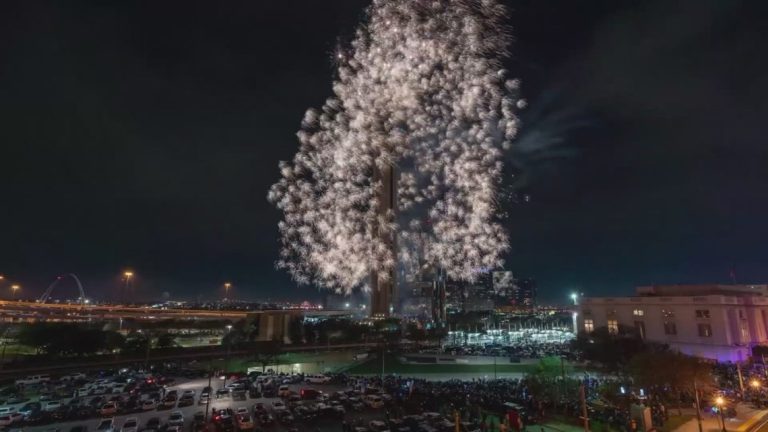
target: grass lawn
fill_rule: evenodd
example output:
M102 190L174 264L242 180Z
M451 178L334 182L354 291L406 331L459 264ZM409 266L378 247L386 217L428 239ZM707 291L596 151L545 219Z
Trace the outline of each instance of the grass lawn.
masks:
M669 432L676 429L685 423L695 418L695 415L691 415L673 416L671 414L668 420L663 426L656 429L663 432Z
M525 373L533 371L538 366L534 364L497 364L495 367L493 364L485 365L449 364L406 364L399 361L396 355L389 354L385 357L384 372L387 374L393 373L402 374L414 374L437 373L447 374L454 373L486 373L493 374L494 370L498 373ZM375 357L368 360L343 370L349 374L358 375L377 374L381 373L381 363L379 359Z

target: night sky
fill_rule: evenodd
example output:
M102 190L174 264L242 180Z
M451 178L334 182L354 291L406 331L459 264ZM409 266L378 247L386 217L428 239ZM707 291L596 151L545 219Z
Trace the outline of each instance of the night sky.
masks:
M306 108L320 106L329 94L333 72L330 56L339 36L350 36L367 2L360 0L46 2L22 0L0 4L0 273L22 284L25 295L39 295L58 273L78 273L93 296L107 299L119 284L119 275L126 267L136 271L140 296L157 297L165 290L173 297L216 297L223 281L230 280L239 298L310 298L317 295L312 287L297 288L286 274L275 270L278 212L265 200L268 187L278 179L277 161L289 159L297 148L296 132ZM507 0L515 41L507 66L522 82L529 108L521 114L525 126L513 161L520 173L514 187L531 198L511 206L508 221L513 248L506 267L520 276L536 277L542 298L561 302L573 288L589 294L629 293L635 285L654 283L729 282L732 268L739 282L768 282L768 147L764 133L768 119L768 1L575 1Z

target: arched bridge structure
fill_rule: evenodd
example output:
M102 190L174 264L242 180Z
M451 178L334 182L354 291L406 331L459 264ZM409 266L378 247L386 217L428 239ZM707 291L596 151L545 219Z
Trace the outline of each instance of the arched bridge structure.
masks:
M55 286L62 280L66 277L71 277L76 282L79 292L80 296L78 301L80 304L84 304L86 299L83 287L81 282L79 278L73 273L68 274L59 276L53 281L42 295L38 300L38 302L43 303L47 302Z

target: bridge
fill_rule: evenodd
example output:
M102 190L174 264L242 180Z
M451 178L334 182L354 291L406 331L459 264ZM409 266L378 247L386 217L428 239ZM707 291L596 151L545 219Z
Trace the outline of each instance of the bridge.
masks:
M326 317L348 315L348 311L290 309L284 310L215 310L172 308L163 308L148 306L135 306L106 304L66 303L45 303L41 302L0 300L0 315L5 318L17 316L22 320L26 319L43 318L49 319L58 317L64 319L75 319L79 317L85 317L105 319L136 318L134 319L226 319L237 320L256 315L281 313L302 314L306 316Z

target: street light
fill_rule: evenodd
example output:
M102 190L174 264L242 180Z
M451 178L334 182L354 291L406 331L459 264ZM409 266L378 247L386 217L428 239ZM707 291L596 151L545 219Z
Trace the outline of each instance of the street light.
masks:
M573 302L574 305L577 305L578 303L578 297L579 297L578 293L574 292L570 294L570 297Z
M715 400L715 404L717 405L721 420L722 424L722 432L726 432L724 411L725 401L723 397L722 396L718 396Z
M225 298L228 298L229 295L229 291L232 285L231 283L227 282L224 283L225 294Z
M17 284L11 285L12 295L15 300L17 291L21 288L21 286Z
M760 387L760 382L756 379L752 379L750 383L751 387L756 390Z
M227 339L225 357L225 363L224 378L223 387L226 387L227 381L227 375L229 364L229 357L231 345L231 338L228 336L231 331L233 326L230 324L226 325L227 332L225 338Z

